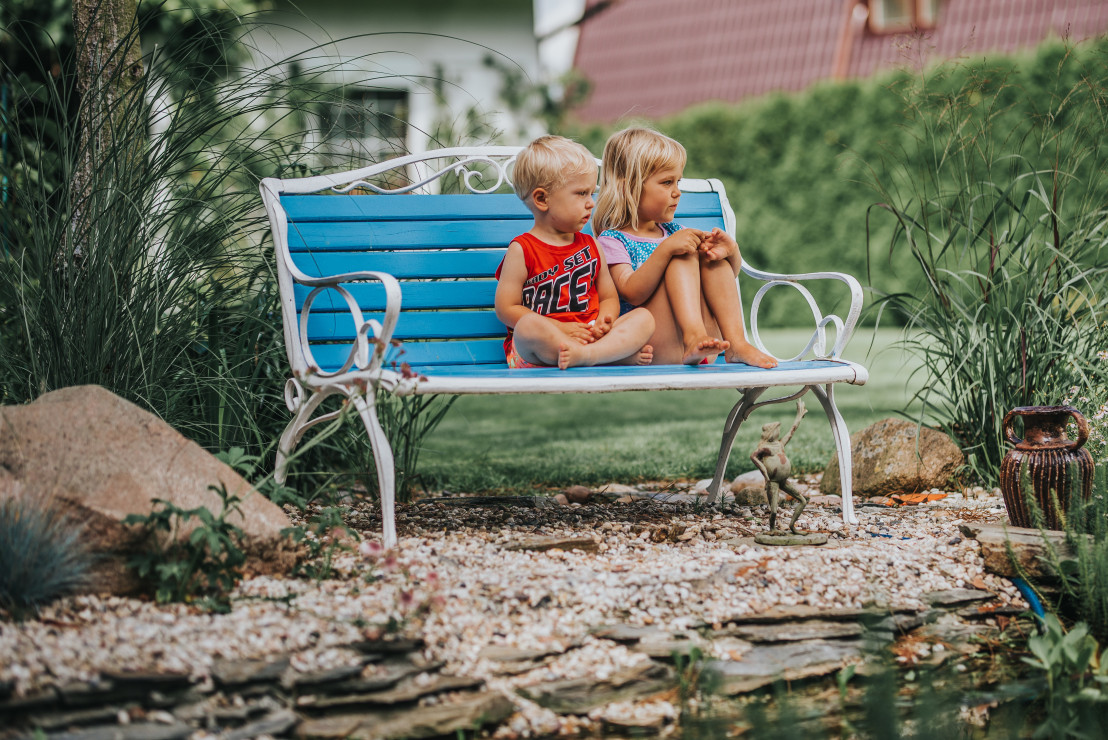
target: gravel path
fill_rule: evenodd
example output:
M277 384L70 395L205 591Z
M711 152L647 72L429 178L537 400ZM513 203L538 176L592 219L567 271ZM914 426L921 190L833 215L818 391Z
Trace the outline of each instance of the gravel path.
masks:
M591 634L604 625L653 627L673 631L724 625L734 619L780 607L924 609L923 594L952 589L981 589L997 594L1002 605L1026 606L1009 581L984 572L977 542L962 538L957 526L964 521L1004 521L1004 508L998 494L977 489L919 506L894 508L859 507L859 525L845 527L835 506L810 505L798 526L829 534L829 543L818 547L769 548L754 544L752 534L765 528L765 507L708 508L657 500L554 506L465 506L436 502L399 508L400 545L394 553L379 551L379 516L371 504L355 504L348 523L366 538L335 559L335 577L322 581L268 577L246 578L237 590L231 614L207 614L183 605L161 607L134 599L79 597L48 607L37 620L0 624L0 683L9 682L17 696L110 671L181 672L206 681L215 660L293 654L293 668L305 673L357 663L358 657L345 645L394 633L423 638L426 659L445 662L444 672L481 678L504 690L589 674L602 678L648 660L642 653ZM734 639L705 642L705 654L735 660L750 646ZM551 655L541 666L514 675L504 665L514 657ZM512 548L549 546L549 538L575 539L588 550ZM536 709L527 720L533 729L552 729L552 714Z

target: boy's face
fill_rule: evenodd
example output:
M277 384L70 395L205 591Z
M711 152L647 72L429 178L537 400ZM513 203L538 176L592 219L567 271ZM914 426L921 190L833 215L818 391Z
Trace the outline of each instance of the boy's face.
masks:
M678 183L682 176L682 170L678 168L664 168L646 178L643 184L639 201L638 214L639 222L668 222L673 220L676 209L681 196Z
M550 190L536 189L535 202L540 210L544 210L552 228L560 232L567 233L580 231L588 221L595 205L593 194L596 184L596 173L573 175L560 186Z

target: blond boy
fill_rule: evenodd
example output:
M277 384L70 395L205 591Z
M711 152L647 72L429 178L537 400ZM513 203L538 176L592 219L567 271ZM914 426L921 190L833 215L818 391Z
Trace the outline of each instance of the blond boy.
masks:
M595 205L593 197L598 171L594 157L581 145L559 136L543 136L530 143L517 157L512 175L517 193L535 217L532 229L514 238L496 274L498 281L494 304L498 318L509 328L505 346L506 363L513 368L556 366L562 370L576 366L606 364L650 364L653 350L646 342L654 330L653 316L640 307L620 317L618 296L602 254L592 237L582 233Z

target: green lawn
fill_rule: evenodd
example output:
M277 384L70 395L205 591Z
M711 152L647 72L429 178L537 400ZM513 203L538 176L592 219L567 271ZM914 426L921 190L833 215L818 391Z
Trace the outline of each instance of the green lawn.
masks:
M517 492L540 487L666 479L698 479L712 476L724 419L739 396L735 391L659 391L621 393L512 396L464 396L459 398L438 429L425 441L418 472L428 489L467 492L499 490ZM899 336L898 330L862 330L857 333L847 351L847 358L864 363L871 372L866 386L836 385L836 400L852 433L903 409L911 393L906 387L913 364L902 352L890 346ZM789 446L789 454L800 472L823 469L834 451L829 425L819 401L810 395L804 398L810 411ZM779 419L787 429L795 414L795 405L788 403L757 410L740 431L728 469L728 478L753 468L748 456L757 443L762 423ZM779 330L765 341L782 355L786 347L803 346L808 334L797 330Z

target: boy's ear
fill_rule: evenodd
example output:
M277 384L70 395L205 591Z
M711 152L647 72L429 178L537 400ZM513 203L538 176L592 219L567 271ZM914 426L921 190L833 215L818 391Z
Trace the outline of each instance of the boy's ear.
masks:
M536 209L541 211L545 211L549 209L548 197L548 193L546 189L541 187L533 189L531 199Z

